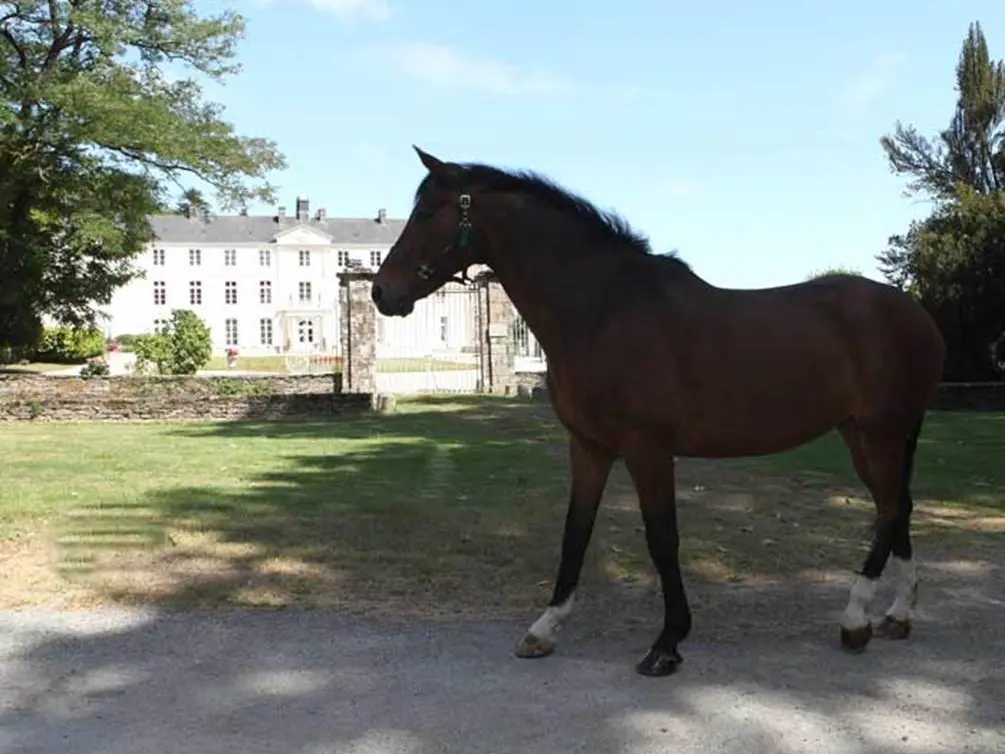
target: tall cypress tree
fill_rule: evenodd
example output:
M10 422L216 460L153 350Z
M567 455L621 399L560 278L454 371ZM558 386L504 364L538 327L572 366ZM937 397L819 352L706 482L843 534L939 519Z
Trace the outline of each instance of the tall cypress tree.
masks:
M933 140L926 139L913 127L897 123L894 135L880 139L894 173L909 175L908 194L925 194L935 205L929 218L911 223L908 233L889 238L889 247L877 257L887 279L913 292L936 318L948 343L946 379L993 379L1001 376L1005 333L1005 170L1005 62L991 60L988 44L978 21L971 24L962 46L956 70L957 103L950 125Z

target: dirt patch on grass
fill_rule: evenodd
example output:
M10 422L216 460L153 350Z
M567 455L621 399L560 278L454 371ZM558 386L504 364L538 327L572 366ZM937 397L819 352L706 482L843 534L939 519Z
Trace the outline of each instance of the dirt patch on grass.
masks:
M0 540L0 609L16 610L37 607L45 607L55 609L79 609L93 605L96 600L92 590L69 582L61 576L58 568L60 556L58 549L50 536L44 532L22 532L16 536Z

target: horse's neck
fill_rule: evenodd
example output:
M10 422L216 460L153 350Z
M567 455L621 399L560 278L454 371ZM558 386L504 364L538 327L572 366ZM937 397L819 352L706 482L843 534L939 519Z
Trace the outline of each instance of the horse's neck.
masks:
M567 232L554 232L531 238L523 237L518 231L509 233L498 243L490 265L519 313L532 331L549 359L557 358L563 345L570 342L574 333L595 310L611 275L622 262L616 255L608 255L602 252L577 254L563 252L579 245L585 246L590 243L576 227Z

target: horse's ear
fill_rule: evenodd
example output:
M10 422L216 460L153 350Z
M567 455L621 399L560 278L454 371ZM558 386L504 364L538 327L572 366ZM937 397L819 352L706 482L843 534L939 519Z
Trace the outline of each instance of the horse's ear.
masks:
M413 148L418 155L420 160L430 173L435 176L444 177L450 175L451 171L447 164L413 144Z

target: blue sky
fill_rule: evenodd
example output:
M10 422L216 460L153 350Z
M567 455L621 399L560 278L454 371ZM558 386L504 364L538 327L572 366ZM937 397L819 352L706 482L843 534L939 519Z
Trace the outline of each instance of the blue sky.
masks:
M954 68L969 22L981 21L994 57L1005 57L1005 5L987 0L955 5L944 0L828 1L818 0L710 0L701 4L672 0L463 2L448 0L203 0L203 10L234 6L247 18L247 33L237 52L244 71L221 86L207 86L207 96L222 103L240 133L275 139L290 166L272 179L288 209L300 192L335 216L372 216L382 206L393 216L407 216L415 186L425 172L409 146L414 143L442 158L538 170L622 216L648 235L656 252L677 248L699 274L718 286L756 287L793 282L822 267L847 264L879 279L873 256L927 207L903 196L904 180L891 174L877 140L900 119L931 135L948 123L954 103ZM251 206L251 212L273 212L275 207Z

